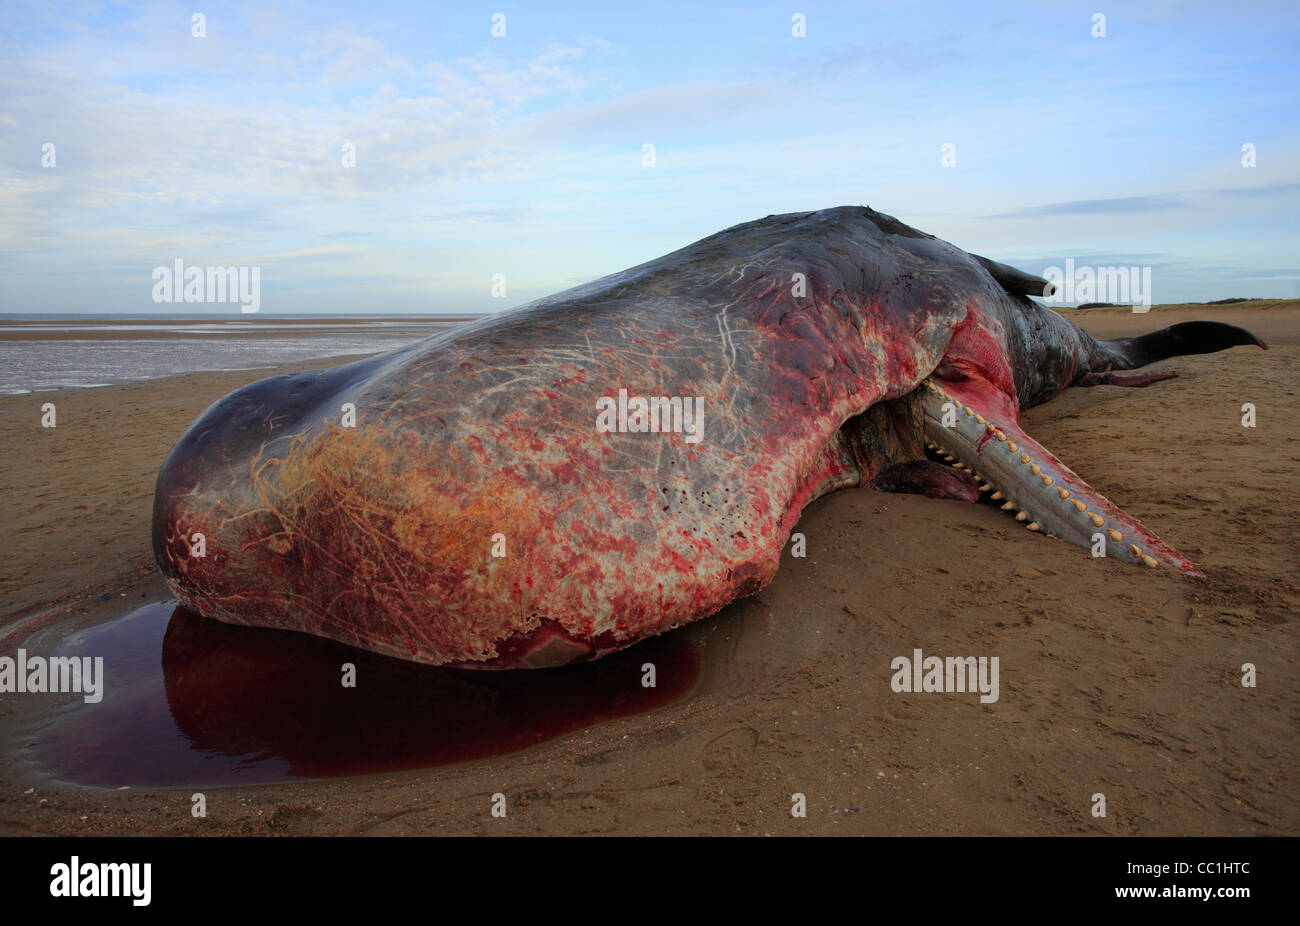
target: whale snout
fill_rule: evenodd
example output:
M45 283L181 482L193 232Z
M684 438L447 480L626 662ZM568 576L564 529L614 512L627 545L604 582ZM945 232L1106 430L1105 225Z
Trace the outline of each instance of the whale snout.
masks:
M247 590L266 585L253 580L254 570L271 566L248 541L261 535L268 551L284 546L281 521L271 504L277 494L266 480L269 469L284 461L315 434L326 428L334 397L358 375L355 366L274 376L240 388L208 408L177 442L159 472L155 490L152 531L153 552L165 579L183 603L205 615L232 619L220 603L248 600Z
M488 451L475 433L481 422L449 412L408 416L380 377L347 367L321 373L288 374L247 385L208 409L176 445L158 476L153 519L153 547L162 574L181 603L203 616L238 624L308 632L385 654L432 664L549 665L588 657L619 646L618 641L569 632L542 601L573 568L573 557L558 539L549 539L554 517L541 491L506 458Z

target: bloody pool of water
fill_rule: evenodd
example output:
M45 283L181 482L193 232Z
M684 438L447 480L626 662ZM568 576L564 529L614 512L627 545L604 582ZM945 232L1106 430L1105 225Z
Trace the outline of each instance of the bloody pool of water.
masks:
M434 766L506 754L603 721L653 710L689 696L700 672L697 648L679 632L657 637L596 661L553 669L491 672L435 668L392 659L298 633L238 627L207 620L169 602L148 605L123 618L68 636L53 655L104 657L104 697L98 704L76 703L27 738L38 765L58 778L95 786L176 786L245 784L377 773ZM355 687L343 687L343 664L355 665ZM643 687L646 663L654 664L655 687Z

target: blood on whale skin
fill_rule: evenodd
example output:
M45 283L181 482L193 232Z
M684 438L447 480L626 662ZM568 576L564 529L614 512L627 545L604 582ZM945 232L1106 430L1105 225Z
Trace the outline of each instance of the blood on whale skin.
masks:
M323 371L278 376L246 386L210 407L177 443L158 476L153 545L165 578L181 602L205 616L237 624L298 630L415 662L500 668L549 666L600 655L709 614L771 581L790 532L807 503L832 490L871 482L907 491L926 478L927 446L1013 499L1032 528L1083 544L1098 518L1108 525L1116 558L1194 568L1018 430L1018 412L1067 388L1165 357L1260 342L1242 329L1202 321L1123 341L1099 342L1027 296L1043 293L1046 282L964 251L864 207L844 207L746 222L643 265L357 363ZM679 432L601 431L596 426L598 400L621 394L703 397L701 440ZM929 481L941 495L969 493L961 480ZM937 423L946 404L962 408L956 428ZM356 406L355 427L340 424L345 402ZM205 556L195 555L194 534L203 534Z

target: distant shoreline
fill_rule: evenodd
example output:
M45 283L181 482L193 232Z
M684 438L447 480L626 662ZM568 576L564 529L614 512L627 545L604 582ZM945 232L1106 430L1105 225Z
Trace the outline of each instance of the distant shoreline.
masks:
M278 318L213 320L157 318L125 320L103 318L47 319L26 321L0 320L0 395L39 395L156 380L179 374L273 368L291 364L323 362L332 358L367 356L392 350L453 330L473 319L467 316L443 316L427 319L379 316L364 319L304 317L292 319Z
M0 313L0 322L24 322L47 323L109 321L120 323L183 323L233 321L260 323L273 323L286 320L348 323L390 320L417 323L431 321L466 321L484 317L493 313L449 314L376 314L356 313L345 315L326 315L306 313L277 313L193 312L182 315L137 313Z
M271 331L287 331L298 337L345 334L348 330L394 332L409 329L417 333L457 326L485 317L480 315L436 316L206 316L169 316L118 318L109 316L89 316L37 318L0 315L0 341L91 339L147 339L215 336L230 337L263 337Z
M1125 304L1083 304L1087 307L1074 307L1048 304L1048 308L1072 314L1111 313L1148 314L1152 312L1163 312L1179 310L1225 311L1242 310L1265 310L1300 307L1300 299L1292 298L1261 298L1199 303L1185 303L1159 304L1148 307ZM1134 313L1134 308L1142 310Z

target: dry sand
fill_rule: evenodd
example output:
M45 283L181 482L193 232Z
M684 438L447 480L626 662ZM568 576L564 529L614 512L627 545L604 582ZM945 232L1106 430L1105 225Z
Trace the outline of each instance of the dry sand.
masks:
M1296 834L1297 643L1300 423L1295 413L1300 357L1300 303L1071 315L1101 337L1126 336L1192 318L1226 320L1255 330L1272 348L1175 359L1151 367L1180 375L1146 389L1078 388L1023 416L1024 427L1100 490L1202 566L1204 579L1128 566L1028 532L993 507L850 489L817 501L796 528L808 536L808 558L787 560L769 588L684 631L709 655L695 696L654 713L613 721L500 758L391 775L208 790L208 819L190 817L189 790L97 790L43 778L16 756L16 735L31 698L0 694L0 833L411 834ZM154 477L170 446L207 404L266 371L193 375L124 386L0 398L0 487L7 508L0 531L0 623L10 625L2 649L9 653L32 629L55 622L104 620L167 595L150 561L149 518ZM889 661L918 647L933 655L998 655L1002 697L988 706L969 695L894 694ZM505 793L511 813L502 821L487 812L492 793ZM40 428L40 404L57 403L58 428ZM807 795L807 818L790 817L793 792ZM1257 666L1258 688L1241 687L1241 666ZM1258 407L1258 427L1240 425L1246 401ZM1106 817L1089 813L1095 793L1106 794Z

